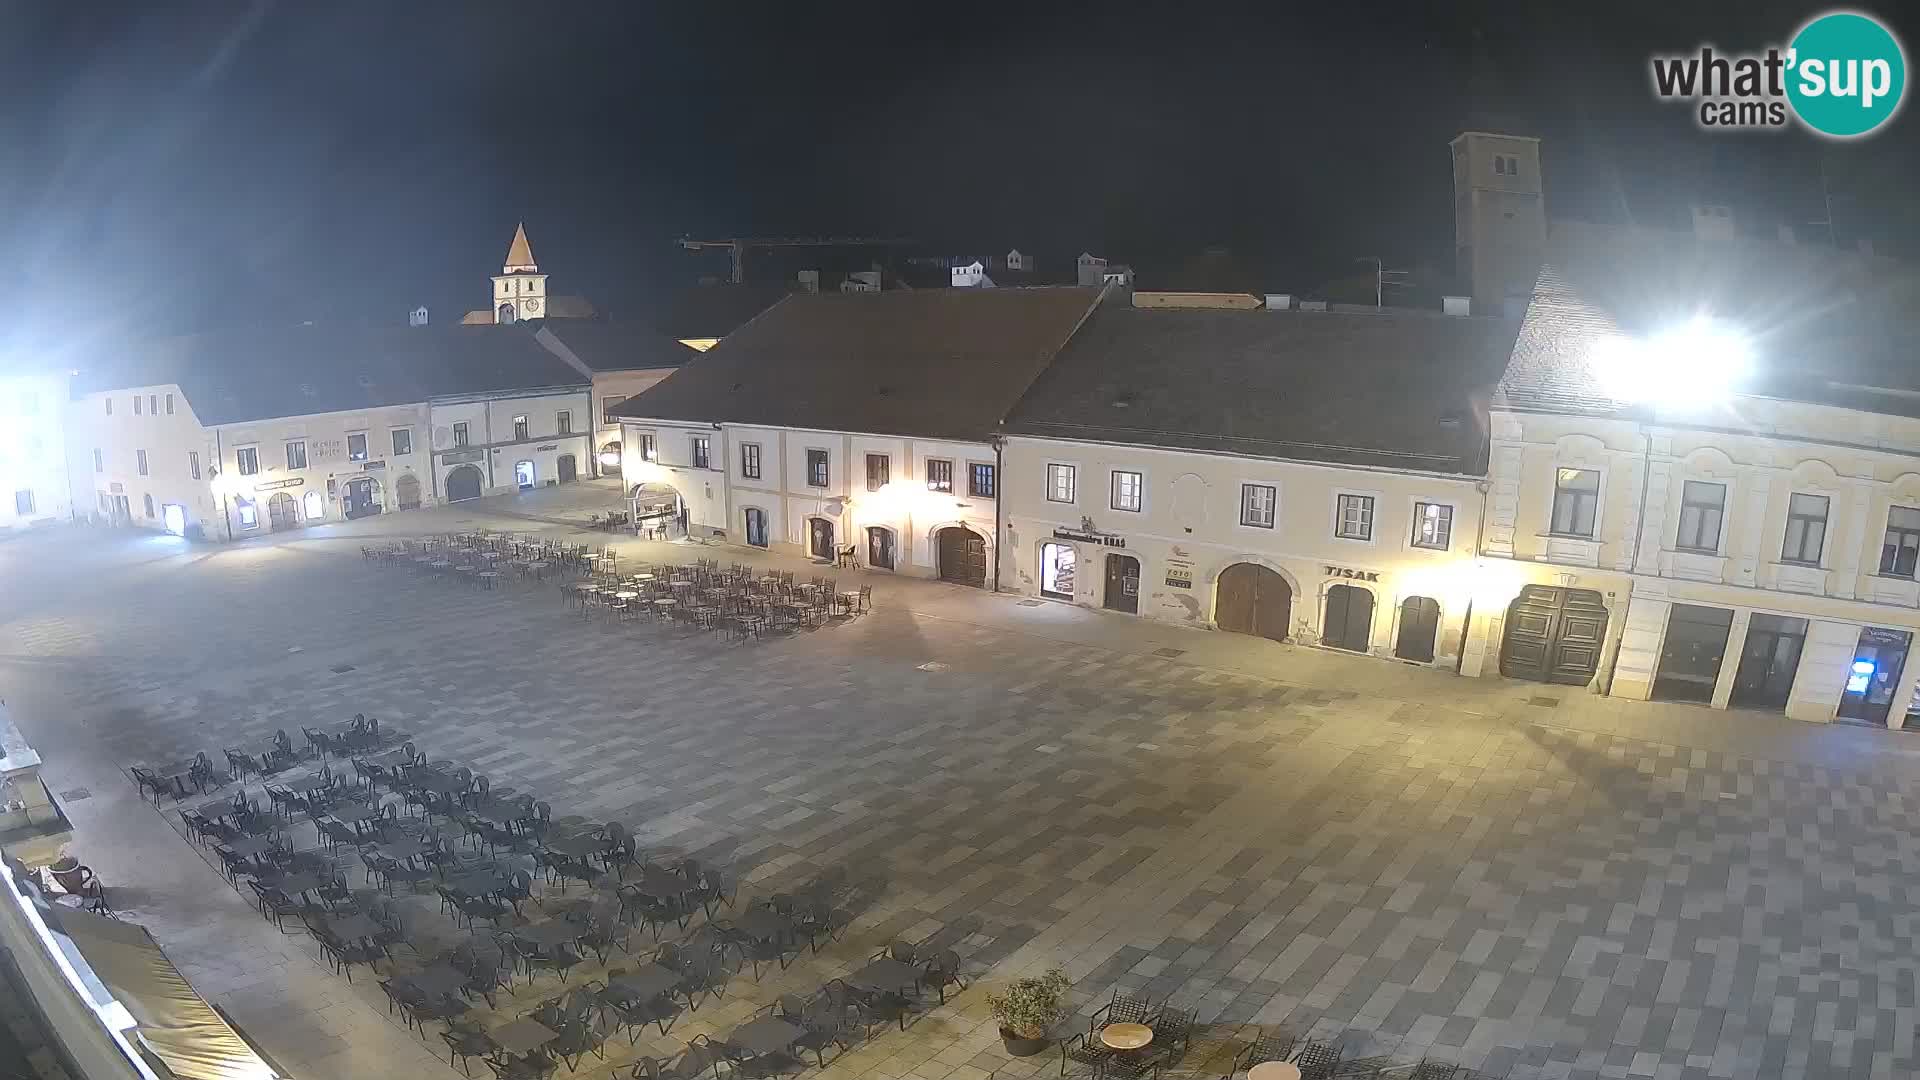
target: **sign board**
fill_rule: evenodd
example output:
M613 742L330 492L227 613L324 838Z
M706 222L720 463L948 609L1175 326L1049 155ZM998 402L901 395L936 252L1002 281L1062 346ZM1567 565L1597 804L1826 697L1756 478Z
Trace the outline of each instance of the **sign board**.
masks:
M370 471L385 470L387 463L383 460L365 462L362 466L363 471Z
M1360 570L1323 564L1323 568L1327 576L1370 582L1379 582L1378 572Z
M557 444L546 444L535 447L537 452L552 451L557 449Z
M1171 587L1183 589L1191 589L1193 585L1192 571L1187 569L1168 567L1165 573L1165 584Z
M293 477L280 480L254 484L252 489L256 492L304 486L306 479L299 477Z
M1126 544L1124 537L1106 536L1089 532L1064 528L1055 528L1052 533L1055 538L1116 548L1125 548Z
M442 453L442 459L445 464L474 463L483 461L485 457L484 451L480 449L467 449Z

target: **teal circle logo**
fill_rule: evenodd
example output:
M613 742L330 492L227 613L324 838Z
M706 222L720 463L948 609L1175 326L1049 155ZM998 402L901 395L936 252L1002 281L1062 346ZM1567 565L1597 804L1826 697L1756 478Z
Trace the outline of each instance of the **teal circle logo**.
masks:
M1873 18L1853 12L1834 12L1812 19L1791 41L1786 94L1799 120L1818 133L1837 138L1849 138L1867 134L1890 120L1900 108L1905 88L1905 60L1900 43L1888 29Z

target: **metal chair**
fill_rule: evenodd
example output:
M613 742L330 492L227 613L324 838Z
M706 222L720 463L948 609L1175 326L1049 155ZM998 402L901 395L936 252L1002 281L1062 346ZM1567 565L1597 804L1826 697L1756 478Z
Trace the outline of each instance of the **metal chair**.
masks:
M1089 1026L1089 1035L1096 1035L1101 1028L1112 1024L1129 1023L1142 1024L1152 1028L1156 1010L1148 997L1115 988L1109 1002L1093 1012Z

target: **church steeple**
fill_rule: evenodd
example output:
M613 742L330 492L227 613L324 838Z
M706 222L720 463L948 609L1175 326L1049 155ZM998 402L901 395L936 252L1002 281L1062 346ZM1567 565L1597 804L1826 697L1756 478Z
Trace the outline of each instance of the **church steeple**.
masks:
M524 227L524 222L517 225L503 267L503 274L513 274L519 272L537 272L538 268L534 261Z
M539 273L522 223L517 226L503 265L502 274L494 277L494 322L509 323L524 319L545 318L545 287L546 275Z

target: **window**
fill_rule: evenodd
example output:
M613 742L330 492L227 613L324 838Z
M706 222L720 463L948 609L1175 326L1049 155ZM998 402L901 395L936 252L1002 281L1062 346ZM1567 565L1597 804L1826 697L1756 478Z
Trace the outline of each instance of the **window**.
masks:
M1794 493L1790 497L1787 523L1781 558L1783 562L1818 565L1822 554L1830 500L1825 496Z
M529 422L527 415L521 414L512 417L513 436L516 441L524 441L530 437Z
M155 515L155 509L153 499L150 493L143 495L143 505L145 516L152 519Z
M143 449L136 449L136 459L137 471L139 475L144 476L149 475L149 471L146 451Z
M1890 509L1883 545L1879 570L1879 574L1911 578L1916 574L1916 556L1920 554L1920 509L1896 506Z
M1414 508L1414 523L1411 543L1413 547L1444 550L1450 546L1452 505L1417 501Z
M1719 547L1724 513L1725 484L1689 480L1684 483L1679 529L1676 540L1676 547L1681 550L1709 553L1716 553Z
M1599 475L1597 470L1558 468L1556 472L1556 482L1549 529L1552 534L1590 539L1594 537Z
M188 453L191 478L195 480L201 479L201 475L200 462L198 452L190 451Z
M828 451L821 449L808 449L807 454L807 482L810 486L823 487L829 486L830 473Z
M571 434L571 414L569 410L559 410L556 416L556 432L561 435Z
M158 415L158 403L156 394L149 394L147 399L148 403L148 413L151 415Z
M454 447L465 447L469 445L468 432L468 424L464 422L457 422L452 425L452 438Z
M368 442L366 433L351 433L347 437L348 460L354 462L363 462L368 460Z
M305 469L307 465L307 456L304 441L290 441L285 445L287 465L287 469Z
M619 424L619 419L614 413L615 408L624 403L629 398L623 396L619 397L610 397L603 400L603 422L610 425Z
M93 458L94 468L97 473L104 472L103 451L96 447L93 451Z
M104 399L105 414L110 416L114 413L113 404L113 400L110 396Z
M882 454L867 454L866 459L867 491L878 491L890 482L890 456Z
M174 396L171 392L165 395L165 411L167 415L173 415L175 411Z
M644 434L640 436L641 442L641 454L642 460L650 462L657 460L657 451L656 436L652 434Z
M1064 464L1048 464L1047 469L1047 499L1054 502L1073 503L1076 499L1076 466Z
M135 415L142 415L142 399L138 394L132 395L133 407L133 411Z
M412 437L410 428L400 428L391 430L392 452L394 456L403 456L412 453Z
M741 474L744 479L761 479L761 445L756 443L742 443L741 448Z
M996 478L994 465L987 463L971 463L969 471L969 497L982 498L994 498Z
M710 468L710 436L693 436L691 440L691 460L693 468L702 469Z
M236 500L238 518L243 529L252 529L258 526L257 510L252 501L246 497L240 495Z
M35 506L33 493L31 489L25 489L14 492L16 515L32 515L35 511Z
M1241 504L1240 523L1243 525L1270 529L1274 527L1277 492L1273 485L1243 484L1241 488Z
M941 492L953 492L953 461L945 459L926 459L927 490Z
M1371 496L1352 494L1338 494L1337 499L1335 535L1340 538L1359 540L1372 540L1375 499Z
M236 450L236 470L241 475L254 475L258 473L257 449L253 447L244 447Z
M1142 506L1143 475L1139 472L1115 470L1111 475L1110 505L1112 509L1133 512L1141 512Z

